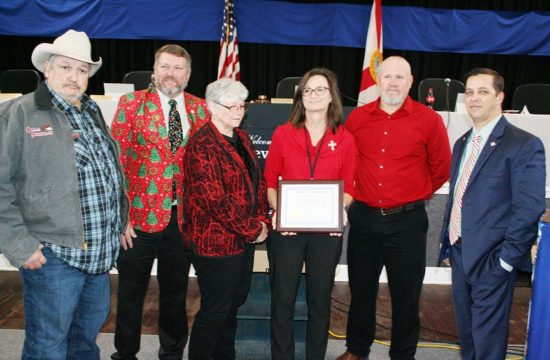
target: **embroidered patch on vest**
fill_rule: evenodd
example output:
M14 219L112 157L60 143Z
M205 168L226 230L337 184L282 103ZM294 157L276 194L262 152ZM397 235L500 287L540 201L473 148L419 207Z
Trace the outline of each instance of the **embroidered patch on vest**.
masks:
M25 130L26 133L30 135L31 138L46 136L50 136L54 134L53 129L51 125L44 125L40 127L27 127Z

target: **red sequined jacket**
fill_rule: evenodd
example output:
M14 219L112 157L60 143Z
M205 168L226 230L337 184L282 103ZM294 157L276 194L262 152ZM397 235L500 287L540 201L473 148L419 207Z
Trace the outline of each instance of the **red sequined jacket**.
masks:
M172 203L172 183L174 178L177 185L177 197L181 200L183 175L181 170L187 139L210 118L204 99L185 93L184 98L188 122L190 126L189 130L176 154L172 154L167 129L157 89L153 89L137 91L121 97L112 125L112 135L120 147L121 161L126 176L126 190L131 203L130 212L130 219L134 228L145 232L152 233L162 231L168 224L170 220ZM182 222L179 216L178 221L181 229Z
M254 241L259 235L262 229L261 221L268 223L267 215L268 207L265 181L263 177L254 147L246 132L238 128L234 129L253 160L257 179L255 185L249 175L245 164L235 149L219 132L210 121L204 126L189 140L184 160L184 173L185 171L183 204L184 220L183 233L186 246L192 245L196 253L203 256L227 256L241 254L244 250L244 243Z

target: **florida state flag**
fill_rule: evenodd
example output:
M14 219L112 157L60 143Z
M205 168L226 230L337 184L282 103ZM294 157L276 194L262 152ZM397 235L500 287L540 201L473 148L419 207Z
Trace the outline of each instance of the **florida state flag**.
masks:
M366 41L361 83L358 98L358 106L374 101L379 97L379 90L376 81L376 72L378 67L382 61L383 38L382 35L382 19L381 0L374 0L373 3Z

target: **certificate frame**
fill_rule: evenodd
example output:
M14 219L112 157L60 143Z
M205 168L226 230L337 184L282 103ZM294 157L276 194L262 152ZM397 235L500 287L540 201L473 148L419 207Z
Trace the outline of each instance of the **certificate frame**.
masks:
M280 180L278 185L277 204L277 231L282 232L330 233L337 232L343 232L344 228L343 221L343 180Z

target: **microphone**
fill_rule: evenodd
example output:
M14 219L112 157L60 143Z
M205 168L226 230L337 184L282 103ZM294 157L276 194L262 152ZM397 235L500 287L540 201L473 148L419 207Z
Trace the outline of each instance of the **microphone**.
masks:
M445 107L447 112L451 111L450 110L450 98L449 100L450 94L450 86L451 80L450 78L446 78L444 79L445 87Z
M341 96L342 97L352 101L360 105L363 105L366 104L360 101L356 98L351 97L341 92L340 94Z

